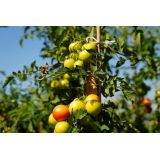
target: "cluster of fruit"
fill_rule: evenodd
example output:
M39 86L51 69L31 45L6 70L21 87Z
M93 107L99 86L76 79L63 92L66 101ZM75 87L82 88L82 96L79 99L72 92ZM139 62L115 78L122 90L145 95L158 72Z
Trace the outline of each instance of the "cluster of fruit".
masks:
M83 67L84 65L84 61L86 61L90 59L94 53L93 51L95 51L97 46L96 47L96 43L92 42L87 43L83 44L81 43L83 42L77 41L72 43L69 45L69 49L70 55L69 53L69 58L67 58L64 62L64 67L71 69L78 67L76 66Z
M75 111L82 110L86 110L88 113L89 114L95 117L100 113L102 108L101 105L99 96L98 96L94 94L90 94L83 100L81 100L77 98L72 101L68 106L66 105L61 104L56 106L53 110L48 119L48 123L54 127L54 133L65 133L69 132L70 128L70 126L68 122L67 121L71 114L73 114L77 112Z
M51 84L51 88L60 88L58 87L64 88L69 87L69 81L70 75L67 73L66 72L60 80L55 79L51 81L50 86Z

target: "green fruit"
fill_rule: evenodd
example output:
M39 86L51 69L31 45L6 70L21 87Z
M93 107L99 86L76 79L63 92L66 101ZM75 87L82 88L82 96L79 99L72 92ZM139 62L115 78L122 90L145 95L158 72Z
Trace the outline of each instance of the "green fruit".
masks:
M82 60L77 60L74 64L75 69L77 66L81 67L85 66L84 65Z
M69 123L65 121L60 121L62 122L58 122L55 127L54 132L55 133L67 133L68 132L70 127Z
M66 72L63 76L64 79L69 79L70 77L71 76L67 73Z
M75 59L79 58L78 57L78 54L73 52L69 54L69 57Z
M75 63L74 59L70 58L68 60L67 58L64 62L64 67L71 69L75 68L74 67L74 63Z
M67 53L67 48L63 46L61 47L60 48L56 53L57 54Z
M52 113L51 113L48 119L48 124L52 125L50 126L55 126L57 122L54 118Z
M74 48L76 44L76 42L74 42L69 45L69 50L70 52L74 51Z
M142 88L137 88L137 93L141 94L143 92Z
M101 108L101 103L97 101L91 101L93 100L87 102L85 107L88 113L94 116L96 116L101 112L102 106Z
M67 48L63 46L61 47L60 48L61 53L66 53L67 52Z
M72 101L69 106L69 112L72 113L76 112L76 111L81 109L85 109L85 103L82 101L78 99L76 99Z
M156 97L160 98L160 90L157 90L156 93Z
M79 41L78 41L71 43L69 46L69 51L72 52L81 50L82 46L82 43Z
M51 86L52 88L56 88L60 86L58 85L60 85L58 80L52 80L51 82Z
M91 55L88 51L84 50L80 52L79 55L79 59L84 61L89 59L91 56Z
M68 79L62 79L60 82L61 86L64 87L69 87L69 83Z
M76 51L80 51L82 47L82 43L79 41L77 41L75 47L75 48Z

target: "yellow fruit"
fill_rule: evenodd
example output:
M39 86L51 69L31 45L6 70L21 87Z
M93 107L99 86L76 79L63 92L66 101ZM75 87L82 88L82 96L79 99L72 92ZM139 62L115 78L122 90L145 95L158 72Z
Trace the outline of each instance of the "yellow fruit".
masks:
M84 61L89 59L91 56L91 54L86 50L84 50L80 52L79 55L79 59Z
M71 52L81 50L82 46L82 43L79 41L78 41L71 43L69 46L69 51Z
M76 44L76 42L74 42L69 45L69 50L70 52L74 51L74 48Z
M71 69L75 68L74 67L74 63L75 63L74 59L70 58L68 60L67 58L64 62L64 67Z
M54 132L55 133L67 133L68 132L70 127L69 123L65 121L60 121L62 122L58 122L55 127Z
M77 60L74 64L75 69L77 66L82 67L83 67L84 63L83 65L83 61L79 60Z
M94 94L90 94L85 98L85 102L92 100L99 101L100 103L100 99L99 96L98 96Z
M69 112L72 113L76 112L76 111L81 109L85 109L85 103L82 101L78 99L76 99L72 101L69 106Z
M101 103L97 101L91 101L93 100L87 102L85 107L88 113L94 116L96 116L101 112L102 106L101 108Z
M82 49L85 50L95 50L97 46L96 47L96 43L92 42L88 43L87 43L82 46Z

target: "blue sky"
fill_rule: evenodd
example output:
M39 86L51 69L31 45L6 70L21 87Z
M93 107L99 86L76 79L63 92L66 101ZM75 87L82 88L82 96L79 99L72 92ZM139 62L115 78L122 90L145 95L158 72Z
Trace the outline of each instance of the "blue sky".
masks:
M43 59L39 56L40 52L41 47L42 49L43 41L36 38L32 39L34 40L29 39L24 41L24 43L23 47L20 47L19 42L20 39L23 34L23 30L22 27L9 27L5 28L0 28L0 70L4 70L6 73L8 75L12 73L14 71L22 70L24 65L30 65L32 61L36 60L36 61L38 65L42 65L46 63L46 60ZM0 77L0 81L1 79L3 77Z

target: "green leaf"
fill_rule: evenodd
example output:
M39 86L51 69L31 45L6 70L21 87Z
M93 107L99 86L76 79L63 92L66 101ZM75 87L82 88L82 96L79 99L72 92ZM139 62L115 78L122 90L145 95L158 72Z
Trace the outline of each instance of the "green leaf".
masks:
M32 31L29 33L29 36L32 40L34 37L34 31Z
M19 80L24 81L27 79L27 75L25 73L21 73L21 71L18 71L18 76Z
M29 122L28 127L28 131L30 132L34 132L34 130L32 122Z
M130 91L132 90L131 87L128 86L128 83L123 80L121 82L120 80L120 85L122 90L125 90L123 89Z
M30 28L30 26L26 26L24 29L24 33L26 33Z
M106 130L108 130L106 131L110 130L108 126L104 124L104 126L103 124L100 128L102 132Z
M75 118L80 120L84 118L86 115L87 117L87 112L84 110L79 110L74 113Z
M19 43L22 48L23 46L23 42L24 42L23 38L21 39L20 39Z
M120 56L120 60L117 62L116 67L120 67L121 66L125 63L126 59L125 59L121 57Z
M0 70L0 74L5 75L5 71Z
M96 71L96 73L95 71L96 75L106 75L108 73L100 71Z
M122 91L124 95L124 96L127 100L131 100L132 102L133 94L135 92L131 91L124 90Z
M108 87L105 89L105 93L109 96L114 96L115 90L115 88L113 87Z
M28 34L24 34L24 38L27 39L28 38Z
M55 96L53 100L52 99L51 104L55 104L59 102L60 102L60 100L58 96Z
M31 64L31 68L35 68L34 67L36 63L36 61L33 61Z
M137 47L139 47L140 49L141 45L141 34L142 33L138 32L136 37L136 41Z
M90 124L91 128L92 126L93 131L99 133L100 131L100 127L101 127L98 121L94 121L93 118Z
M12 72L13 75L16 76L17 76L17 73L16 72Z
M144 60L149 64L147 65L152 65L151 60L152 59L148 56L144 58L146 59Z
M9 82L15 78L13 75L11 75L7 77L3 85L3 88L6 87Z

